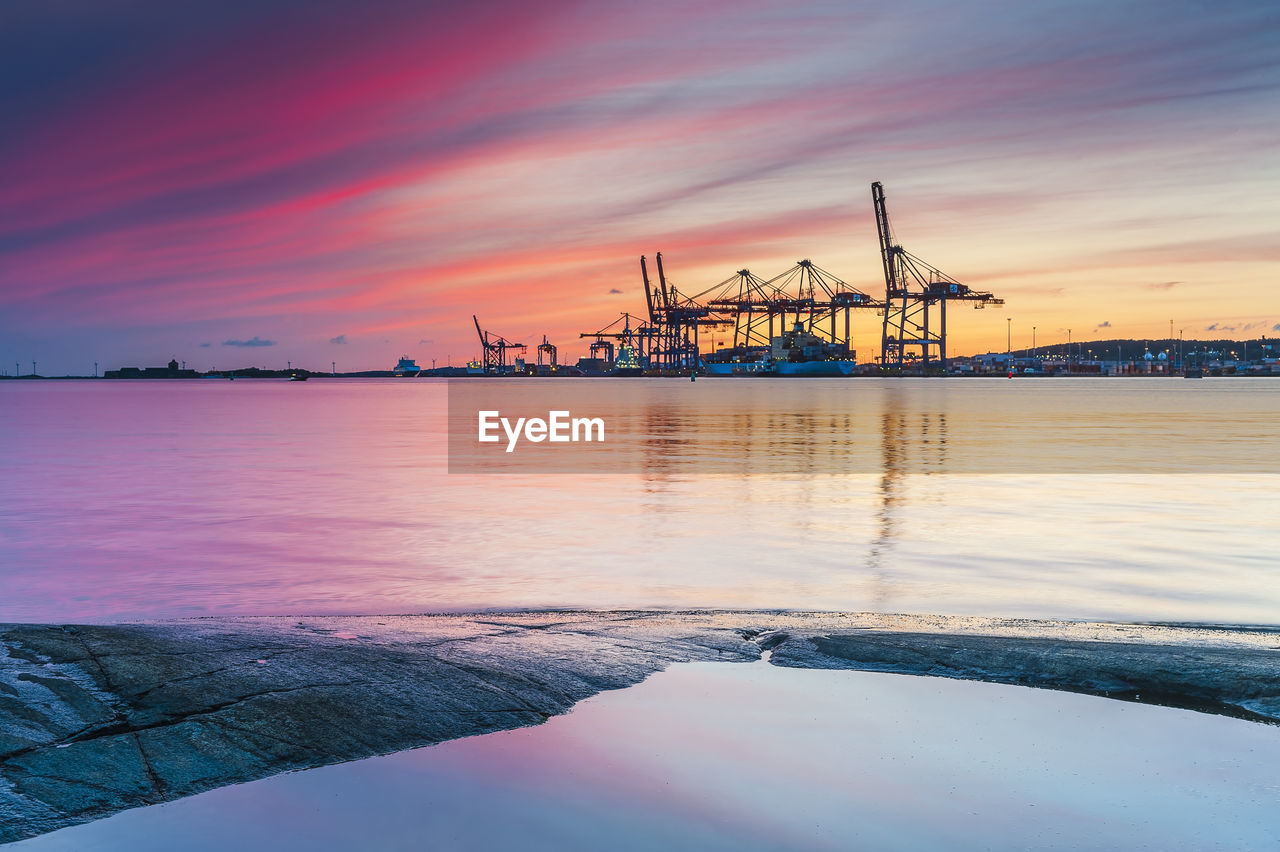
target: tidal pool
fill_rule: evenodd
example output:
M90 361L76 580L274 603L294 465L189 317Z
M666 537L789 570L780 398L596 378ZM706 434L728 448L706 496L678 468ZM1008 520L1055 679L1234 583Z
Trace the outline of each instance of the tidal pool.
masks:
M943 849L1052 848L1259 849L1280 846L1280 728L1186 711L1030 688L876 673L788 669L766 664L696 663L677 665L632 688L596 695L546 724L222 788L167 804L133 810L15 844L12 849L136 850L497 849Z

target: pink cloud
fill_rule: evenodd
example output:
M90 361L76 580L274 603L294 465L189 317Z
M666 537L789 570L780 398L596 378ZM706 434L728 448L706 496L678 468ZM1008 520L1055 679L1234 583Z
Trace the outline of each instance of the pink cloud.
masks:
M1248 71L1215 54L1198 26L1126 38L1124 13L1095 43L1019 48L1040 20L1032 11L955 43L953 10L912 22L890 12L831 12L756 2L720 6L585 7L564 2L485 7L377 6L377 11L272 9L146 47L127 68L33 115L0 141L0 275L11 317L29 328L170 326L250 319L311 323L321 343L334 333L417 328L425 321L464 328L471 312L487 305L496 322L529 318L565 335L625 307L609 290L636 294L635 257L662 249L683 288L696 292L739 267L801 252L866 290L877 286L826 257L867 258L864 274L876 274L866 183L885 178L906 246L981 286L1044 274L1206 261L1227 249L1231 259L1276 260L1272 234L1202 240L1186 229L1081 253L1090 226L1117 231L1120 218L1145 223L1111 196L1089 207L1090 217L1005 259L1001 237L1034 216L1061 221L1076 178L1042 179L1079 169L1160 189L1163 172L1139 162L1156 145L1177 155L1220 142L1216 125L1182 125L1198 96L1219 90L1248 98ZM962 247L990 238L989 255L932 248L953 234ZM1222 15L1212 29L1237 39L1250 28ZM1092 31L1087 21L1073 21L1064 33ZM847 49L865 35L866 51ZM910 29L911 46L893 39Z

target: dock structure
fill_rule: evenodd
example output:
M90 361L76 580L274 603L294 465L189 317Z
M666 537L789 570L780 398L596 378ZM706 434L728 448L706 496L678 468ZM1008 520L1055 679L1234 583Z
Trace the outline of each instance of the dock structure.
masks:
M599 330L580 333L579 339L591 339L589 356L578 363L591 371L665 374L700 372L709 362L703 351L704 333L732 333L732 346L707 353L712 361L746 362L754 358L776 358L783 337L801 335L823 359L856 361L852 316L858 310L881 314L881 347L878 365L859 367L890 375L947 373L947 308L949 302L966 302L977 308L1003 304L1003 299L967 286L906 251L893 237L881 182L870 185L884 273L885 295L882 300L850 285L806 258L768 280L744 268L694 295L686 295L666 276L661 251L654 256L658 280L651 280L646 256L639 257L647 315L623 314ZM505 373L507 350L525 346L482 332L477 320L486 373ZM539 346L539 363L545 349Z
M699 295L734 332L733 345L735 349L767 348L775 338L785 332L800 331L849 352L853 351L851 335L851 313L855 310L879 310L884 306L867 294L852 287L805 258L788 270L765 282L746 269L740 270L732 277Z
M558 350L556 346L548 341L546 335L543 335L542 343L537 346L537 365L540 371L545 368L554 371L558 365Z
M659 348L652 324L646 324L641 318L624 311L618 318L597 331L580 333L579 338L592 338L589 348L590 355L586 364L594 369L609 370L617 367L638 371L651 363L655 348Z
M931 354L935 349L940 372L945 375L947 370L947 303L956 301L972 303L975 308L1003 304L1003 300L988 292L973 290L908 252L894 240L888 217L883 185L875 181L871 187L886 287L884 305L881 348L881 365L884 370L898 374L910 368L926 375L930 370ZM936 322L931 323L931 311L936 309Z
M482 365L484 374L503 374L509 372L507 357L507 352L518 350L523 357L527 350L526 344L513 342L497 335L491 335L487 330L482 330L477 317L473 315L476 330L482 347L483 357Z
M649 340L649 366L660 371L696 369L701 361L699 334L700 327L724 325L724 319L714 316L710 307L680 293L674 283L667 280L660 251L655 257L659 280L656 291L651 286L644 256L640 258L650 326L644 333Z

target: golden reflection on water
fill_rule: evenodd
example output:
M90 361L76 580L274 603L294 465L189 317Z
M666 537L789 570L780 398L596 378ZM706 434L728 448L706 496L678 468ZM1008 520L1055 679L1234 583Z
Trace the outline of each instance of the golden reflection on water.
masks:
M546 409L548 388L574 413L613 412L618 439L571 457L500 458L494 473L459 473L446 439L446 386L440 382L32 383L1 387L0 475L7 499L0 523L0 620L104 620L226 613L391 613L522 606L796 608L1274 623L1280 610L1275 437L1280 383L1237 381L1060 380L1036 382L710 379L699 381L472 382L481 391Z
M507 380L456 382L449 385L449 464L454 473L621 473L647 475L685 473L842 475L879 472L892 463L906 473L1057 474L1280 473L1280 439L1274 426L1280 410L1280 385L1260 380L1206 387L1170 379L1113 381L1080 379L1018 382L1003 380L832 380L706 379L698 385L670 380L538 381ZM517 442L513 453L506 441L482 445L475 440L477 411L498 410L510 419L544 417L555 408L608 423L606 442L565 444Z

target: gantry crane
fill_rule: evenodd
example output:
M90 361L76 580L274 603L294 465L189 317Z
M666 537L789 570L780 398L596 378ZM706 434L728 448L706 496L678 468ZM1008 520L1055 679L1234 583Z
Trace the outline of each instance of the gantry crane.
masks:
M558 367L557 360L558 350L556 346L550 343L544 334L541 342L537 347L537 365L540 371L544 364L544 355L546 356L547 362L547 366L553 371Z
M492 336L486 331L482 330L477 317L473 314L473 320L483 349L483 367L485 374L499 374L507 372L507 351L519 349L522 356L527 350L526 344L509 341L502 337L496 335Z
M1003 300L988 292L976 291L946 275L908 252L894 241L889 222L882 183L874 182L871 187L886 288L882 337L881 367L900 373L909 363L908 350L918 346L919 367L922 374L929 372L931 348L936 348L941 370L945 376L947 366L946 331L948 301L972 302L975 308L1003 304ZM930 310L937 307L938 323L931 327Z
M666 280L660 251L655 257L659 278L657 293L653 291L648 274L645 257L640 258L642 274L650 323L644 331L650 367L665 370L697 369L700 364L699 326L713 326L729 324L730 320L715 316L709 307L679 293L674 284Z
M773 338L799 326L801 330L852 353L850 313L855 309L879 310L884 306L865 293L853 288L805 258L792 268L765 282L744 268L730 278L693 298L707 298L706 305L734 326L734 348L745 351L754 348L768 348ZM843 330L839 321L843 317Z
M655 330L652 325L643 323L642 318L624 312L617 319L596 332L580 333L579 338L595 338L589 346L590 358L607 361L611 365L615 365L615 348L614 339L618 341L618 357L616 366L628 368L637 368L648 365L648 358L652 343L655 338ZM602 351L608 353L603 359L599 358ZM620 330L615 327L620 323L624 324ZM632 326L633 319L637 323Z

